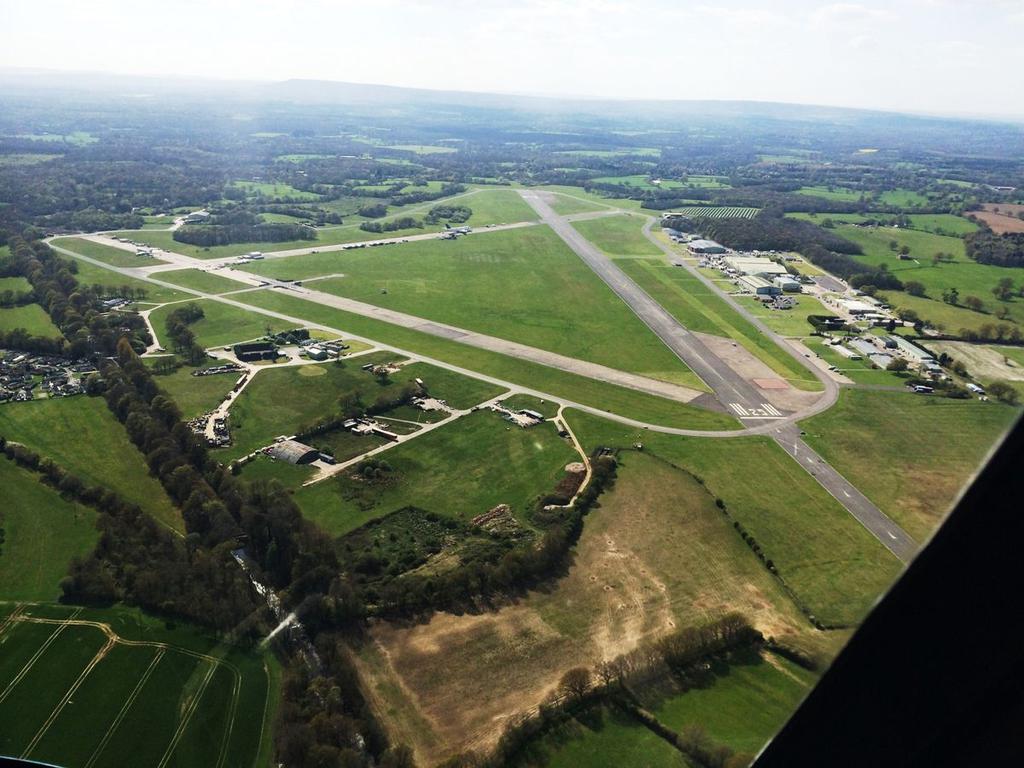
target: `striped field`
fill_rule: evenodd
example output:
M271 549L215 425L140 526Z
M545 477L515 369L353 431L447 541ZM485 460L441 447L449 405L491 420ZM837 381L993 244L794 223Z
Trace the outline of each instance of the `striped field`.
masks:
M761 209L746 207L713 206L687 206L672 211L692 218L753 218Z

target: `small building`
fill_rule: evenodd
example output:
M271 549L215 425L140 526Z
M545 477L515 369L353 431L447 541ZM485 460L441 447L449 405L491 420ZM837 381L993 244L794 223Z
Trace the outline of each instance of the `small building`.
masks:
M259 260L264 259L264 253L257 251L253 251L246 254L245 253L245 257L250 260Z
M776 275L772 281L773 284L780 288L783 292L790 293L798 293L802 291L802 287L799 281L788 275Z
M692 240L688 245L690 252L694 254L722 254L726 253L728 249L717 242L705 239Z
M782 289L762 278L748 275L742 275L738 281L740 287L757 296L774 296L781 293Z
M308 464L318 459L320 455L316 449L292 439L285 439L270 446L266 451L268 455L277 460L284 461L291 464Z
M528 409L521 409L517 412L520 414L528 417L534 419L539 422L542 422L546 419L543 415L536 411Z
M319 361L328 360L328 351L317 345L313 345L306 348L305 352L308 357L313 360Z

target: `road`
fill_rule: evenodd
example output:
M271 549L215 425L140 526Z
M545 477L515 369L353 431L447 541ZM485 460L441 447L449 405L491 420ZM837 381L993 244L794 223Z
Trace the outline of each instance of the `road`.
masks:
M710 386L720 401L738 414L742 408L753 414L766 407L755 388L703 344L674 317L617 267L615 263L581 235L565 217L559 216L538 192L522 190L520 195L566 243L704 382ZM913 539L804 442L794 416L806 418L831 406L838 396L838 386L823 372L808 364L783 338L776 334L666 245L658 241L649 231L653 220L648 220L643 233L665 253L671 263L680 263L741 315L822 381L824 392L813 405L788 419L781 419L768 415L740 416L741 419L766 419L779 422L768 434L779 445L859 522L900 560L907 561L918 548Z

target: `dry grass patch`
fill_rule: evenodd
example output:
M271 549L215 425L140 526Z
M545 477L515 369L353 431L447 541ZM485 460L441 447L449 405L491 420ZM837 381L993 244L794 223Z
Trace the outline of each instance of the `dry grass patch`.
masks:
M795 638L807 635L807 623L717 509L711 496L692 476L653 457L633 453L624 459L616 484L588 518L569 573L544 593L536 593L495 613L461 616L437 613L429 623L408 627L381 623L372 628L373 646L363 649L360 663L378 714L392 732L409 741L421 762L428 765L463 750L490 748L511 716L535 707L569 667L598 664L678 627L701 623L733 610L746 614L766 635Z

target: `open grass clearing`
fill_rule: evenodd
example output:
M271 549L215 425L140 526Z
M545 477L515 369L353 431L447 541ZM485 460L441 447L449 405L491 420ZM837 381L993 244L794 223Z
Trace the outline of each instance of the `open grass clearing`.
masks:
M73 251L82 255L102 262L113 267L143 267L167 263L159 258L139 256L132 251L106 245L82 238L60 238L54 241L54 245Z
M219 294L237 290L243 290L250 287L246 284L223 276L219 274L214 274L197 269L184 269L157 273L158 278L167 282L197 291L213 294Z
M467 409L497 396L504 392L504 388L479 379L473 378L426 363L419 362L407 365L402 368L399 378L404 381L420 379L430 395L445 400L450 407L457 409Z
M0 331L9 331L21 328L31 335L49 338L62 338L61 332L52 322L49 316L41 306L33 303L14 307L0 307Z
M741 305L771 329L780 335L786 337L801 337L813 332L813 328L808 321L808 315L823 314L827 313L820 301L809 295L795 295L795 306L789 309L774 309L754 297L743 296L735 298Z
M236 189L244 190L247 196L292 200L309 201L319 200L321 196L314 193L298 189L286 183L235 180L231 182L230 186Z
M579 459L570 444L557 436L553 425L546 423L528 429L516 428L491 411L479 411L459 418L381 454L394 469L389 480L372 485L343 474L300 490L294 497L306 516L334 535L341 535L372 519L409 505L442 515L466 521L502 503L508 503L521 522L529 500L539 494L553 490L564 474L564 465Z
M616 709L600 708L580 715L561 725L530 746L530 757L524 765L551 768L604 768L609 765L618 768L687 768L691 765L676 748L631 717Z
M67 575L72 557L87 555L92 549L99 535L95 528L96 513L92 509L66 500L54 489L41 483L38 474L19 467L6 458L0 457L0 483L5 501L0 509L0 528L5 533L0 548L0 600L25 601L53 601L60 596L59 581Z
M246 303L369 338L468 369L600 409L663 425L699 429L733 429L739 423L728 415L644 393L485 350L371 318L339 310L278 292L258 291L244 295Z
M638 216L626 215L616 215L573 222L572 226L583 236L607 254L618 256L634 256L659 255L659 249L645 237L641 231L647 219Z
M999 436L1007 429L1020 410L992 402L964 401L902 393L844 389L837 404L831 409L801 423L809 444L920 543L926 540L945 515L963 485L971 478Z
M858 190L840 187L831 187L823 185L816 186L806 186L799 189L797 193L810 196L818 197L829 200L843 202L857 202L865 193Z
M710 494L722 499L732 520L738 520L761 546L787 584L824 625L855 625L898 574L900 563L806 472L769 438L752 436L725 440L673 436L632 429L585 414L568 411L568 420L586 452L602 446L630 451L638 441L646 454L652 454L701 478Z
M345 275L316 281L313 287L322 291L634 373L702 390L706 387L616 295L546 225L445 241L435 240L413 242L395 247L293 257L246 266L246 271L282 279L302 279L318 274L341 273Z
M473 226L485 226L489 224L501 224L528 221L536 221L539 217L514 189L493 189L483 188L461 198L455 204L464 204L474 211L467 224Z
M568 573L548 588L494 612L472 615L435 614L429 623L405 627L380 623L370 629L375 644L362 649L360 664L368 674L368 685L377 692L375 707L383 722L413 746L422 762L435 762L470 745L478 748L493 743L508 718L537 704L570 666L594 666L677 628L702 623L730 611L740 611L765 632L781 639L806 634L806 623L761 563L752 555L715 505L712 496L690 475L645 454L631 453L623 460L616 483L587 518ZM381 664L379 653L385 653L390 663Z
M559 403L548 400L543 400L529 395L521 394L516 394L501 401L502 406L514 411L523 409L535 411L550 419L555 417L559 409Z
M22 443L42 455L50 458L86 482L109 488L140 507L160 522L177 531L183 531L184 526L179 512L172 504L158 481L149 474L142 455L129 440L123 427L108 410L105 401L98 397L77 396L6 404L0 407L0 433L9 440Z
M156 304L183 300L189 298L190 294L150 282L127 276L114 270L98 266L75 258L76 277L80 284L88 286L98 286L104 289L104 294L124 296L129 289L139 302Z
M32 285L26 278L19 276L13 277L4 277L0 278L0 292L11 291L15 293L24 293L32 290Z
M203 309L204 317L189 325L200 345L207 348L228 345L262 337L269 332L273 333L293 328L294 325L282 320L210 299L197 299L193 303ZM169 348L170 342L166 336L166 322L169 315L184 304L161 306L151 313L150 319L164 347Z
M193 376L192 372L199 368L184 365L173 372L166 374L154 374L154 380L158 386L172 398L181 410L183 417L187 420L211 411L223 400L240 376L241 372L217 374L204 376ZM220 361L207 361L202 367L219 364ZM154 363L160 358L144 358L147 363Z

